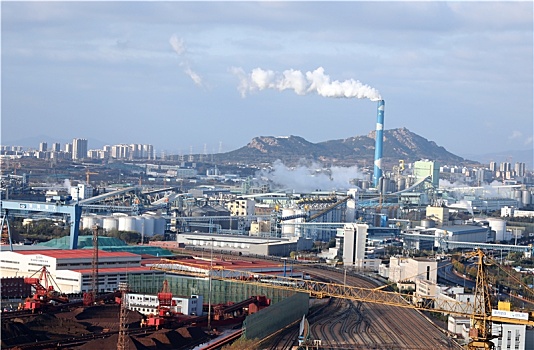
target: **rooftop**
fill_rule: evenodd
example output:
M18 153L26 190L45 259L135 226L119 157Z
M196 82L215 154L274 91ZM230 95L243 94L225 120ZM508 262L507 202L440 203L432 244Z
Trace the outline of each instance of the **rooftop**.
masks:
M29 250L17 251L18 254L25 255L42 255L57 259L92 259L93 254L93 250L76 249L78 250L62 249L55 249L51 250L47 249L37 249L33 250ZM99 258L110 258L131 257L140 258L139 254L135 254L127 252L108 252L100 250L98 252Z

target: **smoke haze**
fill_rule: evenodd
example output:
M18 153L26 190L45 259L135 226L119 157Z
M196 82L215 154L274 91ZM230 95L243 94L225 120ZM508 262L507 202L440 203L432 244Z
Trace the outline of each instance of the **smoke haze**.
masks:
M243 69L234 67L230 71L239 78L239 83L238 88L243 98L250 92L259 91L267 89L274 89L279 91L292 90L299 95L305 95L311 93L315 93L323 97L340 98L357 98L361 99L365 98L374 101L380 100L381 96L378 90L357 80L351 79L343 81L333 80L329 76L324 73L324 68L320 67L314 70L304 73L298 70L289 69L281 73L270 70L264 70L260 68L254 68L250 74L245 73Z
M320 164L304 165L300 165L296 167L288 167L278 160L273 163L271 170L262 170L257 176L267 180L271 183L271 187L276 189L285 188L293 189L298 192L309 192L318 190L325 191L345 190L356 187L350 183L352 179L365 177L356 166L352 167L332 167L326 170Z

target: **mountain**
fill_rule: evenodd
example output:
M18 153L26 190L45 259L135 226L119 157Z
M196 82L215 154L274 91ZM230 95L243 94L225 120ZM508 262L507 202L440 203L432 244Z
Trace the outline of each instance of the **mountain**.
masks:
M358 165L363 166L370 166L374 163L375 141L375 130L364 136L357 136L345 139L333 140L317 143L312 143L299 136L278 137L266 136L256 137L245 146L233 151L217 155L218 160L228 163L239 163L254 164L271 163L278 159L289 165L298 163L304 160L311 161L320 161L329 165L346 166ZM450 153L444 148L404 128L384 130L383 157L383 164L398 164L398 160L402 159L406 162L411 162L423 159L435 160L442 164L471 164L476 163Z

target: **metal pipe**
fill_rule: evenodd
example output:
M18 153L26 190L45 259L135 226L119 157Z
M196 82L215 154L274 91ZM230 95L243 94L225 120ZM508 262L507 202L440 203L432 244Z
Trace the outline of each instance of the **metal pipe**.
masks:
M383 140L384 118L384 110L385 104L384 100L379 100L377 110L377 118L375 138L375 157L374 164L373 183L375 187L378 187L380 178L382 177L382 150Z

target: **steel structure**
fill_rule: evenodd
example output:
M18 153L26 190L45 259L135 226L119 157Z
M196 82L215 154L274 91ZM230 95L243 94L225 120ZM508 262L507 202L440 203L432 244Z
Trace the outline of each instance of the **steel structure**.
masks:
M79 226L82 210L81 206L77 203L73 204L53 203L22 201L15 201L1 200L1 209L5 212L13 210L15 211L32 212L42 212L67 215L70 217L70 249L77 249L78 244Z
M495 250L506 251L519 252L531 254L534 253L534 249L532 243L526 246L502 244L498 244L478 242L449 241L446 236L442 236L424 235L401 233L401 237L405 239L412 240L433 241L438 243L441 249L446 250L458 248L475 249Z

